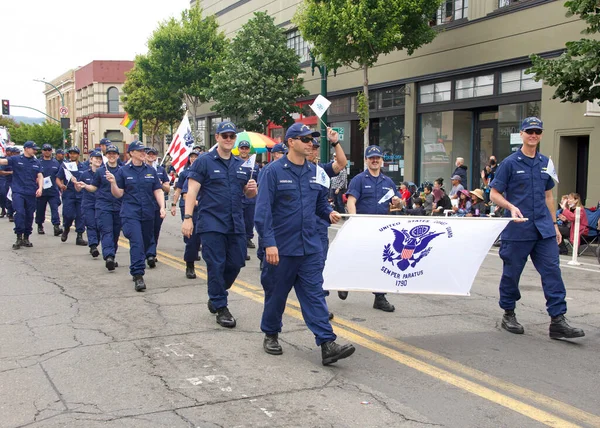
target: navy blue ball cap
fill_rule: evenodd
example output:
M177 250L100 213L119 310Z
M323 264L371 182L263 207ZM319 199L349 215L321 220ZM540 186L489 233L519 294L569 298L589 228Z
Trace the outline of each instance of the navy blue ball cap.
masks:
M47 143L42 145L42 150L51 150L54 148L51 145Z
M383 155L381 148L377 145L369 145L365 151L365 158L378 157L382 157Z
M238 145L238 148L244 148L242 147L250 148L251 146L249 142L245 140L241 141L240 141Z
M9 146L6 148L6 152L17 153L21 152L20 151L17 147L13 146Z
M192 156L198 156L200 155L200 151L196 150L194 150L189 153L188 158Z
M521 127L521 131L525 131L531 129L538 129L543 130L543 123L539 118L535 117L526 117L522 122Z
M101 151L93 151L89 154L90 158L94 157L98 157L102 158L102 156L103 156Z
M109 145L108 147L107 145L106 153L114 153L119 154L119 148L114 145Z
M158 155L158 150L156 148L152 147L148 147L145 149L147 154L153 154Z
M137 151L143 151L147 148L143 145L143 143L139 141L135 141L131 143L130 143L128 147L128 152Z
M64 156L64 150L62 149L57 149L55 153L56 154L63 154Z
M36 145L36 143L32 141L28 141L24 143L23 147L24 149L29 148L37 150L41 149Z
M105 145L107 146L112 144L111 140L107 138L102 138L99 143L101 145Z
M320 147L320 143L318 138L313 138L313 142L312 143L314 148L318 148Z
M312 131L308 126L301 123L295 123L286 131L285 138L286 142L290 138L295 138L305 136L311 136L314 138L320 137L320 133L317 131Z
M78 147L74 146L74 147L69 148L67 152L69 153L73 152L79 154L80 154L80 151Z
M271 150L271 153L278 153L276 152L286 153L287 150L286 149L285 145L282 143L276 143Z
M235 125L231 122L229 121L225 121L227 122L220 122L217 127L216 133L219 134L231 132L232 133L236 133L237 135L237 130Z

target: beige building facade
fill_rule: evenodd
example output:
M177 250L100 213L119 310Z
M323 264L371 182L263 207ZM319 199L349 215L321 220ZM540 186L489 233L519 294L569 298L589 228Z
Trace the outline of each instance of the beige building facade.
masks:
M491 154L501 160L518 148L518 133L521 119L533 115L541 117L545 126L541 152L552 157L559 172L558 194L578 191L589 206L595 206L600 199L600 181L594 178L594 163L600 160L600 120L597 105L564 103L552 99L553 89L534 80L525 71L530 64L529 55L534 53L550 58L560 55L567 41L580 39L584 23L575 17L566 18L563 0L445 0L431 24L441 31L434 41L418 50L411 56L399 51L383 56L369 72L371 121L369 141L384 148L386 173L396 181L413 181L418 184L441 176L449 181L456 157L463 157L469 168L468 185L471 189L480 185L480 172ZM320 76L311 74L308 47L291 21L300 0L283 0L275 2L268 0L201 0L200 5L207 14L215 14L228 37L234 37L236 32L257 11L267 11L287 33L289 46L296 49L305 71L305 85L312 96L299 102L310 103L320 91ZM343 146L351 161L351 175L363 170L363 135L359 129L355 98L362 85L362 72L349 69L340 69L328 76L328 97L333 103L328 113L328 122L343 133ZM210 139L219 118L207 108L197 117L199 129L205 129L205 138ZM297 118L318 129L317 120L306 110L306 115ZM268 130L272 137L282 136L284 131L275 127Z
M70 130L75 131L75 70L71 69L54 79L49 81L50 84L45 83L43 92L46 100L46 114L54 118L59 120L63 117L70 118ZM64 100L64 105L69 112L65 115L61 115L60 111ZM50 122L52 119L47 118Z

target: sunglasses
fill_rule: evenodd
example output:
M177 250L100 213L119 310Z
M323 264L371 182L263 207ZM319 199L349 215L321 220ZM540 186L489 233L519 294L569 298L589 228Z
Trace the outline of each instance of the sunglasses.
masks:
M533 135L533 134L537 135L541 135L543 131L544 130L538 129L529 129L527 130L523 131L529 135Z
M220 134L221 138L225 139L234 140L238 137L237 136L235 133L222 133L224 134Z
M313 141L313 137L309 136L305 136L301 137L293 138L299 140L304 143L308 143Z

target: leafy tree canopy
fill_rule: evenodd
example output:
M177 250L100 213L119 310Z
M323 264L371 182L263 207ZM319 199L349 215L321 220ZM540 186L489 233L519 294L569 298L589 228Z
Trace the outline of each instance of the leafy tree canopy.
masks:
M287 41L283 30L275 25L273 18L262 12L255 14L239 31L226 55L222 70L216 73L213 78L211 93L216 103L213 108L218 113L235 121L238 127L252 131L265 132L268 121L278 125L289 126L295 122L290 113L300 112L300 108L294 105L298 97L309 95L303 86L303 79L298 77L302 72L299 63L299 58L295 51L287 47Z
M55 148L63 148L62 137L62 129L58 123L56 123L47 121L41 124L22 124L16 127L8 127L10 132L12 141L18 144L22 144L27 141L32 140L39 146L46 143L50 144ZM70 138L70 130L67 130L67 138Z
M544 59L537 55L531 55L532 67L527 71L535 73L537 80L543 79L549 85L555 87L553 98L557 98L564 102L574 102L578 103L600 99L600 41L596 35L596 39L589 39L583 38L577 41L566 42L566 51L556 59ZM587 26L582 34L594 35L600 33L600 3L596 0L571 0L565 2L568 17L578 15L586 22Z

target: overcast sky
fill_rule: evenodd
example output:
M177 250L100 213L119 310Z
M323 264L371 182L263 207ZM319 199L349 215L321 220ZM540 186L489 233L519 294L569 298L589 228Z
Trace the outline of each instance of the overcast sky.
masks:
M19 105L29 106L45 112L44 84L32 79L52 80L70 69L86 65L94 60L133 60L136 54L147 53L147 41L160 22L171 17L179 18L181 11L189 7L189 0L103 0L99 1L75 0L50 1L46 0L14 1L2 0L2 17L0 21L1 46L0 99L10 99L12 116L43 117L36 111L13 107Z

